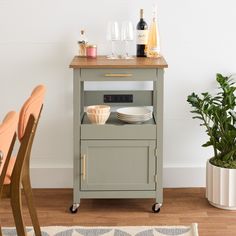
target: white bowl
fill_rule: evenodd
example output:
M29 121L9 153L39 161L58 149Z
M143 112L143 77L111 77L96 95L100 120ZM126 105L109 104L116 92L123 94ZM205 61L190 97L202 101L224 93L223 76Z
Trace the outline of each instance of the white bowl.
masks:
M87 112L97 114L103 114L109 112L110 112L110 106L106 105L91 105L93 106L88 106L87 108Z
M95 124L99 124L100 125L105 124L108 119L110 115L110 112L108 112L100 114L93 113L87 112L87 115L91 123Z

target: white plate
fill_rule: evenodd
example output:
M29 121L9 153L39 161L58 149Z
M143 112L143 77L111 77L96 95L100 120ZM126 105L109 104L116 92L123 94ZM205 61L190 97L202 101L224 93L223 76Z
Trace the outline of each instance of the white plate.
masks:
M152 111L147 108L143 107L124 107L126 108L121 108L117 109L117 113L122 115L133 116L141 116L146 115L152 113Z
M132 118L136 119L140 119L148 117L152 117L152 114L151 113L146 115L140 116L129 116L125 115L117 114L117 117L125 118L130 119L134 119Z
M120 120L127 123L141 123L149 120L152 118L148 118L140 120L135 120L125 119L117 118Z
M152 118L152 116L148 116L139 118L129 118L117 116L118 119L122 120L137 121L143 121L148 120Z
M117 116L118 119L125 122L131 123L144 122L149 120L153 117L150 116L149 118L149 116L141 118L135 118L137 119L133 118L134 119L128 118L130 119L126 118L125 118Z

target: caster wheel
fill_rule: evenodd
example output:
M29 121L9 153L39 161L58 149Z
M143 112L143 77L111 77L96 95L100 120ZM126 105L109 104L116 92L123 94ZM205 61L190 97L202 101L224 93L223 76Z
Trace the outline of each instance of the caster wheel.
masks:
M79 206L79 204L73 204L69 209L72 214L73 214L77 213Z
M153 203L152 210L154 213L159 213L160 212L161 204L155 203L154 205Z

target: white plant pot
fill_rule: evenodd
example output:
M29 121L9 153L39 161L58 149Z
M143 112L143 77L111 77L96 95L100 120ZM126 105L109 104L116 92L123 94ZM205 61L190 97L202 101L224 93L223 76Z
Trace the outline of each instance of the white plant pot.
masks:
M218 167L211 164L208 159L207 163L206 174L206 197L211 205L212 205L219 208L230 210L236 210L236 169L230 169Z

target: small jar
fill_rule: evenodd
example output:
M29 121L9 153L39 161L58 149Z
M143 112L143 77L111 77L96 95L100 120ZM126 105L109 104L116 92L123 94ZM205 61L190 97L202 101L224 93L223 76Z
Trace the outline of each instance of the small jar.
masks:
M90 58L96 58L97 56L97 46L95 45L87 45L86 48L86 56Z

